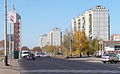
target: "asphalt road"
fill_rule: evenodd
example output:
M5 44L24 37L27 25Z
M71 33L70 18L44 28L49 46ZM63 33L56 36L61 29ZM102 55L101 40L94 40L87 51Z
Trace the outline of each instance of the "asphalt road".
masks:
M89 62L77 60L76 61L74 60L59 59L53 58L38 58L35 60L30 60L22 59L19 61L21 69L21 74L120 74L120 63L116 64L110 64L108 63L106 64L94 62L92 63L93 62Z

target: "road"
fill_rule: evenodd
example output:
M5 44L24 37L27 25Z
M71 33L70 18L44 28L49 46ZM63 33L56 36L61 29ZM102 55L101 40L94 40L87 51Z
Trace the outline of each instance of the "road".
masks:
M21 74L120 74L120 68L119 70L120 65L119 63L117 64L110 64L108 63L106 64L94 62L92 63L93 62L88 62L77 60L68 60L64 59L48 58L38 58L35 60L30 60L22 59L19 61L21 69Z

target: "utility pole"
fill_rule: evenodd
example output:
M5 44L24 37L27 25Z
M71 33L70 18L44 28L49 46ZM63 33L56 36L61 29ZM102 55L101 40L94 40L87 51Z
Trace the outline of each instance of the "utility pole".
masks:
M4 60L5 66L9 66L8 63L7 48L7 0L4 0L4 44L5 54L4 52L5 59Z

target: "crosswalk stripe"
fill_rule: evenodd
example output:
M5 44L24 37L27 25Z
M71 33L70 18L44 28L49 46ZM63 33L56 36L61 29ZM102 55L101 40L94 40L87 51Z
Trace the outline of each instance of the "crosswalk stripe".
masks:
M35 72L44 73L42 72L49 73L53 73L51 72L60 73L120 73L120 71L116 70L48 70L42 69L44 70L23 70L21 71L22 73L27 72Z

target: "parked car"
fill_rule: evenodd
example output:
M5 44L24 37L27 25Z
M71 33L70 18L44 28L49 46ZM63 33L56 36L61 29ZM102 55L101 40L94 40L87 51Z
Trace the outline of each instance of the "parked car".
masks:
M117 54L117 56L119 60L120 63L120 54Z
M108 62L112 63L116 63L119 62L119 59L116 53L105 53L107 54L103 54L101 57L101 61L104 63Z
M29 52L27 56L26 55L27 60L35 60L35 55L33 53Z
M22 51L22 58L25 58L28 54L30 52L26 51Z

